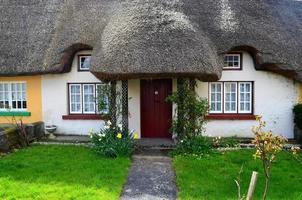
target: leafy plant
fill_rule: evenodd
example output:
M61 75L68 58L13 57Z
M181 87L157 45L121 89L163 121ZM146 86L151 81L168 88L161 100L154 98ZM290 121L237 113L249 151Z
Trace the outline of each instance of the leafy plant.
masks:
M207 137L201 136L194 136L196 137L188 138L182 140L177 144L175 148L172 152L172 155L184 155L189 154L201 156L202 155L208 154L212 152L212 144L211 140Z
M191 88L189 80L183 80L181 89L169 96L167 100L175 104L176 106L175 111L176 115L174 117L172 125L172 132L177 135L177 139L180 140L189 139L198 136L202 135L206 121L205 117L208 111L208 102L206 99L200 98L192 88Z
M266 127L266 122L262 120L262 116L257 116L256 119L258 123L258 125L253 127L252 130L255 135L255 137L253 141L252 141L254 145L255 143L256 152L254 155L255 158L259 158L262 162L262 164L265 176L265 185L263 195L263 199L265 200L266 198L269 185L271 169L273 163L276 159L277 154L281 151L282 151L284 145L287 140L287 139L282 136L274 135L272 131L264 131L265 125Z
M121 127L119 126L111 126L111 124L109 120L107 123L106 121L106 126L97 133L90 131L90 135L91 137L94 150L99 154L108 157L113 157L111 158L120 157L124 157L129 156L133 153L135 145L134 141L138 136L132 132L128 132L127 134L122 134Z
M299 104L295 105L293 109L294 115L294 121L296 125L297 125L299 129L302 129L302 104Z

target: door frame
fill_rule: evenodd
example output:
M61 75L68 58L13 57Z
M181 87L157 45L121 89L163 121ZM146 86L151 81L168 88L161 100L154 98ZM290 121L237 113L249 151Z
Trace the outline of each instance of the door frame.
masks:
M171 82L171 95L173 91L173 79L171 78L157 78L159 79L153 78L155 79L140 79L140 132L141 138L149 138L149 137L143 137L143 128L142 123L143 125L142 114L142 108L143 104L142 97L142 81L147 80L170 80ZM172 126L173 114L173 106L171 103L171 115L169 121L170 119L171 123ZM163 138L172 139L172 134L173 133L169 132L169 137L161 137ZM156 137L152 137L154 138L156 138ZM151 136L150 139L151 138L152 138Z

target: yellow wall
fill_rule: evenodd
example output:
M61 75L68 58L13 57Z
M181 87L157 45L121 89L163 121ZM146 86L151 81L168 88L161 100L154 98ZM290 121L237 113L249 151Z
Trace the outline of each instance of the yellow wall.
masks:
M39 75L35 76L28 76L8 77L0 77L0 81L25 81L26 83L27 91L27 111L31 112L31 116L25 116L21 117L23 122L26 123L30 123L43 120L42 119L42 108L41 87L41 77L42 76ZM10 123L12 119L12 117L6 116L7 117L1 116L0 117L0 123Z

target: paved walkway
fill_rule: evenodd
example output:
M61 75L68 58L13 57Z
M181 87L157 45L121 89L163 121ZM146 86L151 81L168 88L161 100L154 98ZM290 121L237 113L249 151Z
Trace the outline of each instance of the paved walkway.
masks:
M143 152L137 153L133 156L133 161L128 178L126 185L124 187L123 192L121 196L121 200L172 200L176 199L177 195L177 190L175 180L175 174L172 168L172 164L171 159L166 152L159 150L151 149L149 150L143 150Z

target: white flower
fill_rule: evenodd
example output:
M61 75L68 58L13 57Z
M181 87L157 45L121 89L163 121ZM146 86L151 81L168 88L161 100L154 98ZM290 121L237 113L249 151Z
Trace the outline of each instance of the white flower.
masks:
M107 125L111 126L112 125L111 121L107 121Z
M94 131L91 127L88 132L90 134L88 135L93 135Z
M118 124L118 126L121 130L122 128L122 124Z

